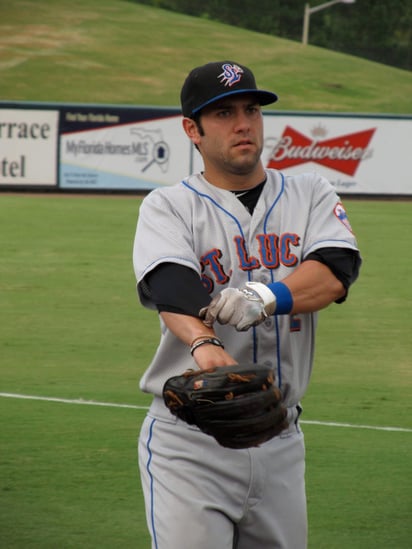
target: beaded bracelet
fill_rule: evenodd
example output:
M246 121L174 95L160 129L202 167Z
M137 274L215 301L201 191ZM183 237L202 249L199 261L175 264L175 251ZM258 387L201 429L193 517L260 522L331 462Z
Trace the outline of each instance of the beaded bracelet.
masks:
M210 344L224 348L224 346L222 342L219 338L215 337L209 337L196 342L191 346L190 351L191 355L193 356L194 351L199 347L205 344Z
M210 334L202 334L194 338L190 344L190 348L191 347L195 344L194 343L201 339L206 339L215 337L214 335L209 333Z

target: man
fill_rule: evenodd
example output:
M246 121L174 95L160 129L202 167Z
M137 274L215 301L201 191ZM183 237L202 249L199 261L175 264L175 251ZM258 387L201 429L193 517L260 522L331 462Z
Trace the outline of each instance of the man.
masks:
M190 71L181 92L184 131L203 157L204 172L192 175L176 185L151 191L141 205L134 247L134 264L140 300L144 305L160 311L161 338L156 354L141 380L141 389L154 395L153 403L143 424L139 442L139 461L149 529L155 549L305 549L307 542L306 502L304 478L304 440L297 420L301 412L300 401L306 391L312 368L317 311L334 302L342 303L358 274L361 260L344 208L331 185L315 172L292 177L262 166L263 122L261 107L277 101L276 94L257 88L253 74L247 67L231 61L209 63ZM222 447L211 437L171 415L160 397L165 380L186 370L228 365L240 362L270 364L288 409L289 428L257 448L236 450Z

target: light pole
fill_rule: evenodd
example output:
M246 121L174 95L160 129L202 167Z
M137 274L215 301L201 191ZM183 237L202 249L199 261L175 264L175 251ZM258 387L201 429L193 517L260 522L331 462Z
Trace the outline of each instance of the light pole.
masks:
M331 0L331 1L315 6L311 8L308 3L305 4L304 13L303 26L302 39L302 43L307 46L308 40L309 30L310 16L311 14L331 6L338 3L353 4L357 0Z

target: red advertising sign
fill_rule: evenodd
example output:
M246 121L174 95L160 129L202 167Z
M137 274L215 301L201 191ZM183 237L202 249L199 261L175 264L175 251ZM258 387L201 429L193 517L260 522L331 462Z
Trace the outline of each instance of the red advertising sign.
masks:
M302 133L287 125L284 130L270 157L267 167L281 170L287 168L308 162L314 162L333 169L344 174L352 176L355 174L360 162L369 155L368 146L376 128L322 140L311 139Z

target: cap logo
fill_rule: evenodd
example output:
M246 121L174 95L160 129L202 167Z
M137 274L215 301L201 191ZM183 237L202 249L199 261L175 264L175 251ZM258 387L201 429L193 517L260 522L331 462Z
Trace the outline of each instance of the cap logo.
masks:
M223 71L219 76L218 74L218 79L220 79L220 83L223 83L226 88L226 86L230 87L239 82L241 79L244 72L242 68L234 64L223 64L222 67Z

